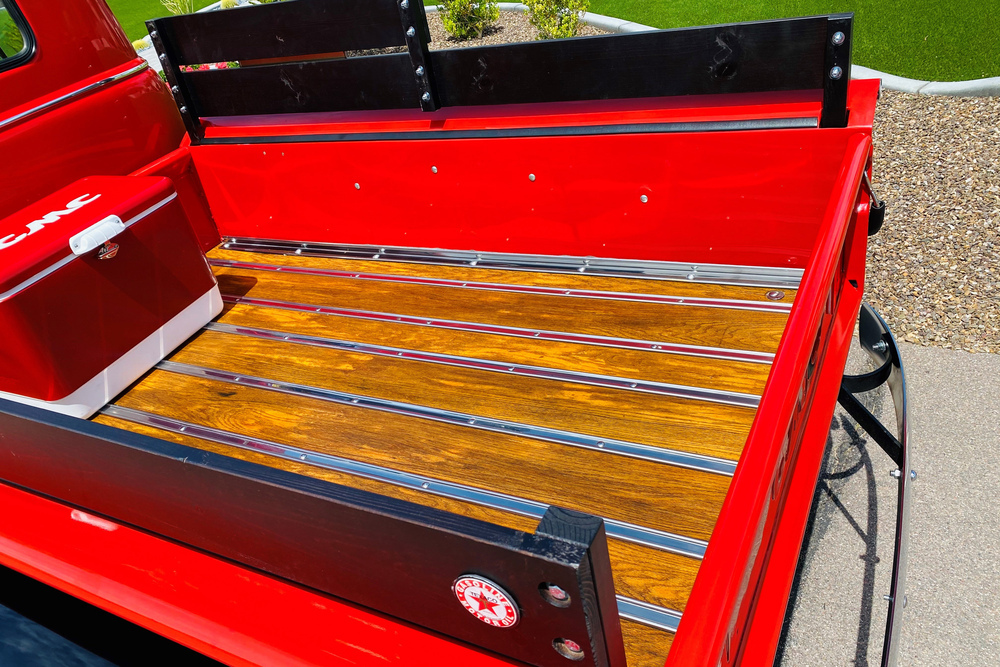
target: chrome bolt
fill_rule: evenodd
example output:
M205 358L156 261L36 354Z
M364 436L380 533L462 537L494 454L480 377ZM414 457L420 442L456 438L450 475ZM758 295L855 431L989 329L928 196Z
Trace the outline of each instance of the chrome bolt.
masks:
M187 109L186 106L181 106L179 109L179 110L181 114L185 114L187 113Z
M408 9L409 4L407 0L401 0L400 5L401 9Z
M156 38L158 33L154 30L149 33L150 38Z
M411 26L406 30L406 35L412 38L416 35L415 27Z
M896 479L900 479L902 474L900 470L899 469L895 469L895 470L890 471L890 476Z
M436 174L437 172L438 174L438 169L436 166L432 166L431 169L432 173Z
M534 182L536 179L535 175L533 173L528 175L529 181L530 181Z
M779 301L784 298L785 294L782 290L770 290L764 295L768 300Z
M425 71L424 67L422 66L418 66L415 70L415 72L418 77L422 77L424 75Z
M421 97L422 102L430 102L431 100L431 94L428 92L424 92Z
M831 79L835 80L839 80L843 75L843 71L841 67L835 65L830 71L829 75Z
M893 596L889 595L883 595L883 599L888 602L893 602Z
M159 58L161 61L162 62L166 62L167 58L165 54L161 54L160 53Z
M916 471L911 469L910 473L910 477L911 481L915 480L917 476L917 475Z
M878 352L883 353L888 350L888 343L884 340L880 340L876 342L876 343L872 345L872 350Z
M177 94L179 94L179 87L175 85L171 87L171 92L176 95Z
M846 39L846 37L844 33L840 31L836 31L832 36L831 40L833 44L838 46L844 43Z
M647 195L644 194L640 196L640 200L642 203L646 203L648 200L648 199Z
M354 186L356 190L360 190L360 184L356 182L354 185ZM377 258L377 255L374 257Z

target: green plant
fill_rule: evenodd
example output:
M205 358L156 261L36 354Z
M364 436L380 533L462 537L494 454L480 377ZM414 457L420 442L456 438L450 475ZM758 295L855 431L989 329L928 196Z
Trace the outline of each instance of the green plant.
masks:
M172 14L189 14L195 12L194 0L161 0L162 5Z
M132 46L137 52L149 47L151 43L148 37L132 41Z
M0 50L6 57L10 57L20 52L24 46L23 38L20 31L7 14L6 11L0 13Z
M577 35L580 15L588 10L590 4L589 0L523 0L529 9L529 22L538 29L540 38L545 39L571 37Z
M238 6L238 0L221 0L219 9L230 9L234 8Z
M497 0L442 0L440 5L442 22L447 32L458 39L467 39L475 37L481 37L486 28L499 19L499 9Z

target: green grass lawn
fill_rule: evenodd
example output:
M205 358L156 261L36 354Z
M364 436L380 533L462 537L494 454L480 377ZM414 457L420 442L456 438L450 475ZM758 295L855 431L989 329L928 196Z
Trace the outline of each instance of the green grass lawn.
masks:
M164 7L159 0L106 0L130 40L134 41L147 35L145 24L146 20L169 15L169 13ZM195 9L199 9L212 3L216 0L195 0Z
M951 81L1000 76L1000 4L995 0L962 0L947 3L942 0L695 0L591 0L590 11L660 28L671 28L854 11L856 30L852 62L896 75L923 80ZM437 4L432 0L425 0L426 5Z

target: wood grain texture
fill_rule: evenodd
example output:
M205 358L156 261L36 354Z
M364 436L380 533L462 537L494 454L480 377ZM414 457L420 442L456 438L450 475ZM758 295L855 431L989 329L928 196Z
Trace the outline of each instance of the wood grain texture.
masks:
M213 267L223 293L326 306L537 329L773 353L777 347L787 318L786 314L691 306L513 293L445 287L365 281L266 271Z
M172 361L271 380L301 384L468 414L604 437L738 460L756 409L661 395L530 377L269 340L209 331L200 334L172 356Z
M761 395L771 365L714 359L695 356L534 339L346 317L240 304L227 304L225 311L217 320L222 323L371 344L510 363L668 383L719 390Z
M701 539L709 539L730 482L728 477L526 438L298 396L155 370L118 400L117 404L245 435L508 494Z
M516 514L430 494L294 461L290 461L266 454L247 450L104 415L98 415L93 420L111 426L248 461L399 499L528 532L534 532L538 524L538 520ZM698 560L615 539L610 537L608 542L617 594L680 611L684 609L700 564Z
M673 633L623 619L621 626L626 649L626 654L629 667L663 667L674 637Z
M758 301L791 304L797 292L785 289L783 298L774 301L767 299L766 294L771 288L724 285L646 278L623 278L567 273L554 273L395 262L286 255L229 250L219 246L208 253L209 258L216 259L285 266L390 275L401 275L474 282L551 287L566 289L665 295L671 296Z

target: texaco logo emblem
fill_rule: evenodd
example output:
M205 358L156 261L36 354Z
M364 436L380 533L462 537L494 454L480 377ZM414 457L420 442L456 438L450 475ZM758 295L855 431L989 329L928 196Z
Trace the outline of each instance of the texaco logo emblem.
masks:
M463 607L479 620L492 626L500 628L509 628L517 624L519 620L519 613L516 604L511 596L492 581L475 575L463 575L454 582L452 588L456 596Z

